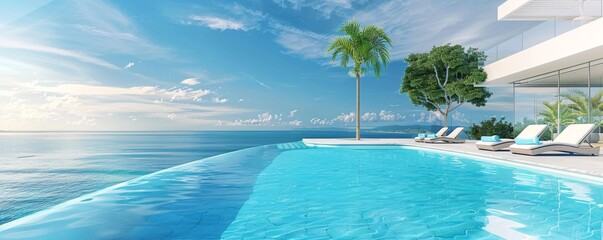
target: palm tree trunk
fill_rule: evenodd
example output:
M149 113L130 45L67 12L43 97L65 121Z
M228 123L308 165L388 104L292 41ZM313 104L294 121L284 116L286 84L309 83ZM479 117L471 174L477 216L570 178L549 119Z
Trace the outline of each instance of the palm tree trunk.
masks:
M360 140L360 76L357 72L356 75L356 140Z

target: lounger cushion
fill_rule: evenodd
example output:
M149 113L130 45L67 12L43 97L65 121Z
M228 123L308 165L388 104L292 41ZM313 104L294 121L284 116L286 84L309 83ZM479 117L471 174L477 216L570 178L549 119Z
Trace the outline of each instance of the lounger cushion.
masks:
M495 135L491 136L482 136L480 140L483 142L498 142L500 141L500 137L498 135Z
M419 133L417 137L421 138L425 138L426 136L426 134L422 133L420 135Z
M516 138L514 139L516 144L519 145L541 145L542 143L540 142L538 137L534 137L532 138Z
M429 134L425 137L428 138L436 138L439 137L435 134Z

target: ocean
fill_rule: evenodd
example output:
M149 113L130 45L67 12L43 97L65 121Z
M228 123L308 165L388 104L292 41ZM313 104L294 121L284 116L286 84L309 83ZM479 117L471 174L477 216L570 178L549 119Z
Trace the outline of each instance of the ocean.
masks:
M278 143L299 141L303 138L353 138L355 133L344 131L201 131L197 132L0 132L0 224L8 222L91 192L99 190L133 178L181 164L232 151L255 146ZM372 138L411 138L412 134L366 132L361 136Z

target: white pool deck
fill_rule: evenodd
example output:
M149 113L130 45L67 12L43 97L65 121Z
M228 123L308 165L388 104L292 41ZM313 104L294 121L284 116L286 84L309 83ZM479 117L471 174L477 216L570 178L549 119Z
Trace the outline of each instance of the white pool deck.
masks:
M553 152L535 156L531 156L512 154L508 150L498 151L488 151L478 150L474 140L469 140L465 143L452 144L436 143L423 143L415 142L414 139L379 139L365 138L358 141L354 139L332 139L322 138L320 139L303 139L303 142L310 145L390 145L413 146L477 156L515 165L522 165L528 167L534 167L568 175L573 175L603 182L603 153L599 156L587 156L573 155L565 153L557 153Z

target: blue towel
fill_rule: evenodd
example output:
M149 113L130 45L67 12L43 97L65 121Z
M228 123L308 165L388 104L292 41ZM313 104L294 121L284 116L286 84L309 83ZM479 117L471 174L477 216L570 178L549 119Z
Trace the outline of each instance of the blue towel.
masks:
M516 144L521 145L538 145L543 144L540 142L538 137L533 137L535 138L516 138L514 139Z
M483 142L500 142L500 137L498 135L494 135L492 136L482 136L480 140Z
M433 134L429 134L425 137L428 138L437 138L437 135Z
M421 138L425 138L426 136L426 134L418 134L418 137Z

